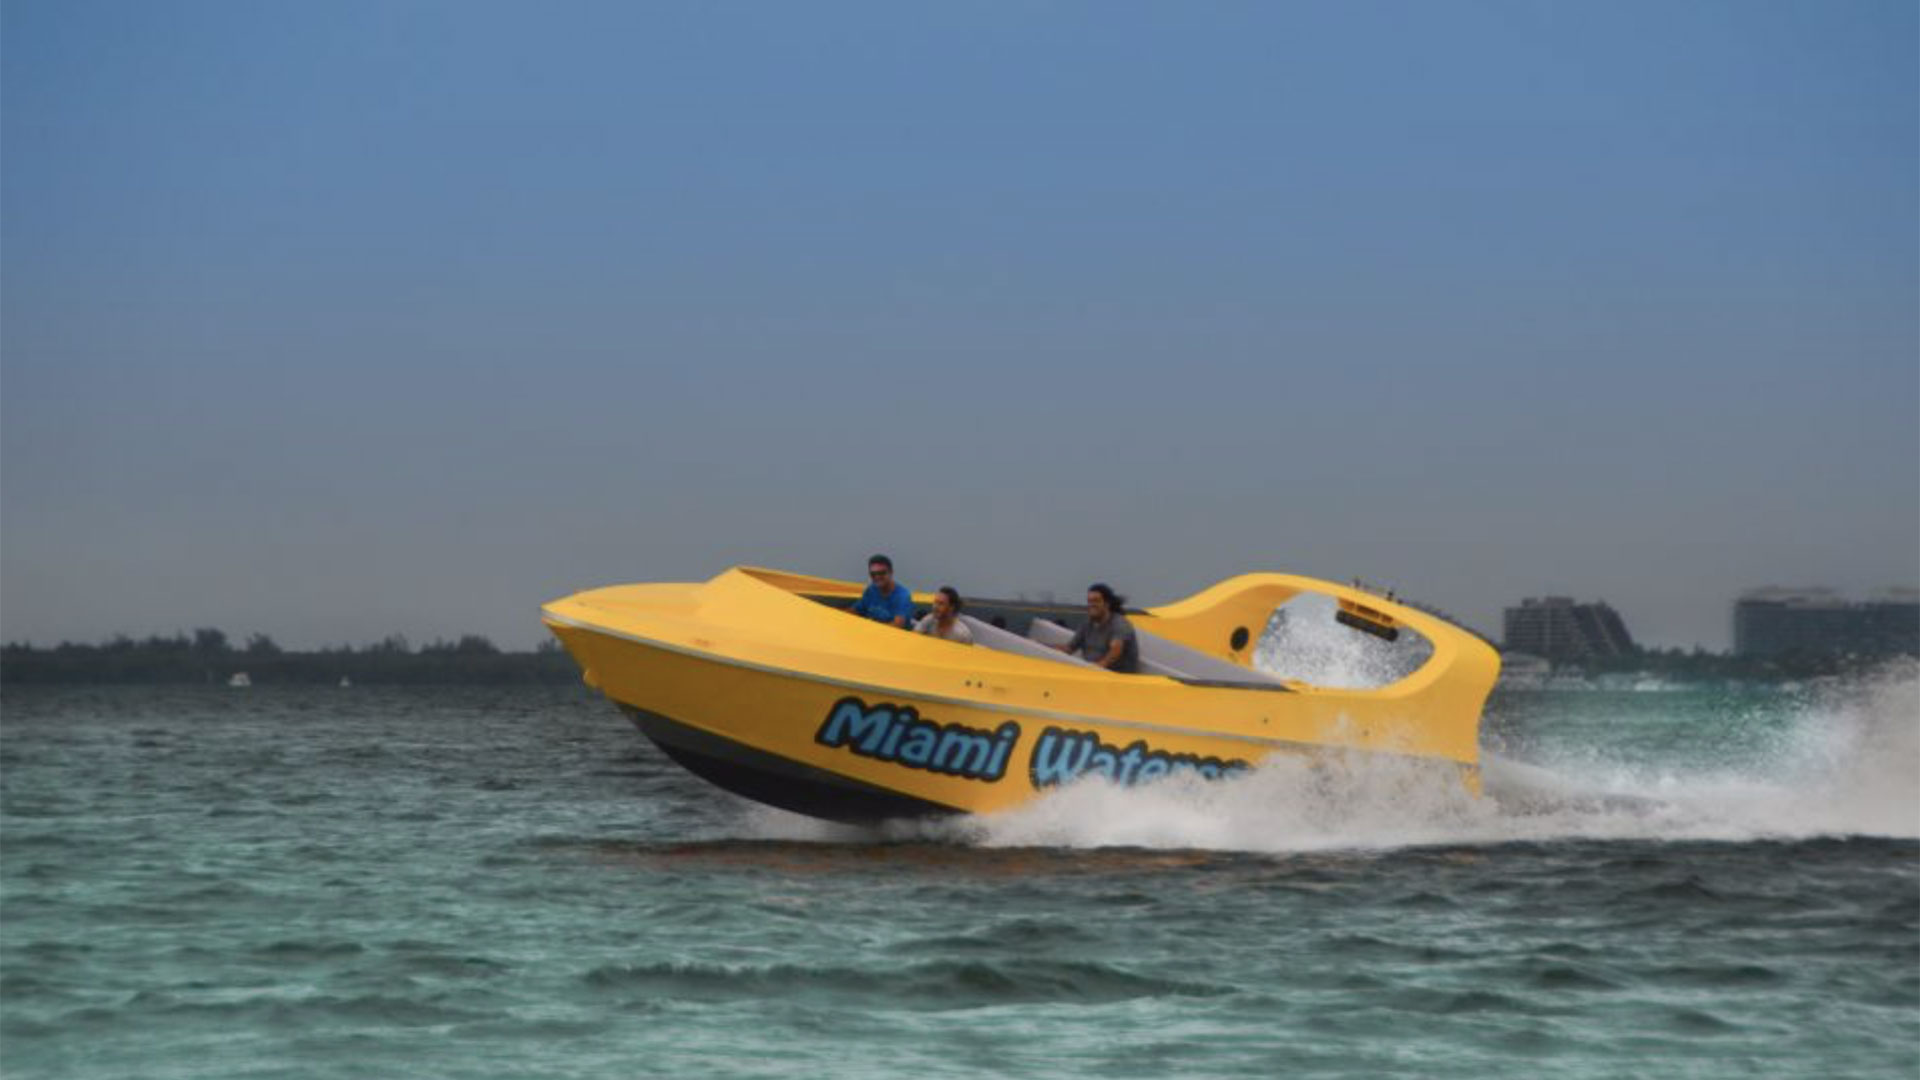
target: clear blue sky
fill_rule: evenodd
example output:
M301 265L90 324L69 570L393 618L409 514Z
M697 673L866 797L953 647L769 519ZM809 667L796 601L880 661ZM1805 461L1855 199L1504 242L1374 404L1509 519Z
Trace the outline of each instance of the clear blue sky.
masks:
M1912 2L713 4L8 0L3 8L0 371L0 637L47 642L215 626L296 646L479 633L521 648L539 639L538 603L581 586L701 578L737 561L857 577L870 550L890 550L911 586L1073 594L1098 578L1151 605L1250 568L1386 581L1497 633L1500 607L1545 591L1611 601L1643 641L1724 647L1736 593L1769 582L1869 589L1920 577L1920 30Z

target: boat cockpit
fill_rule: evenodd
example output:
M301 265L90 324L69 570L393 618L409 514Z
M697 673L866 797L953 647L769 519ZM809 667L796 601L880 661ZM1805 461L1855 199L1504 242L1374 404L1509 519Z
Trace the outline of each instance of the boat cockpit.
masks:
M969 599L959 619L973 632L975 646L1077 667L1094 668L1093 664L1061 650L1071 639L1075 631L1061 621L1084 617L1083 607L1019 600ZM1164 676L1187 684L1287 691L1290 687L1286 679L1209 655L1152 632L1143 626L1143 613L1129 609L1139 646L1139 673ZM855 597L803 593L807 598L843 610L850 607ZM926 613L922 608L915 613L916 619Z

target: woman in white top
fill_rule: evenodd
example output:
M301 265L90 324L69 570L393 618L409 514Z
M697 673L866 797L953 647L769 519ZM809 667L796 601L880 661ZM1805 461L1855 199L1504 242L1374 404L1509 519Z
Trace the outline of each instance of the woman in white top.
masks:
M959 593L952 586L941 586L932 600L932 612L920 620L913 628L915 632L964 644L973 644L973 633L958 617L964 605Z

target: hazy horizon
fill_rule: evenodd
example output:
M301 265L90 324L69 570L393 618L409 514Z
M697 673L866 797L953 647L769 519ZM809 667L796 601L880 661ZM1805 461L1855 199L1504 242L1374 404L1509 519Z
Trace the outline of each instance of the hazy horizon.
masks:
M1643 645L1727 647L1733 599L1750 587L1827 585L1857 596L1920 583L1920 22L1911 3L1225 4L1196 9L1064 4L969 8L468 3L8 2L0 24L0 639L47 644L213 627L294 647L481 634L516 650L540 641L539 604L595 584L702 579L737 562L857 579L870 551L889 551L910 587L1071 596L1098 579L1151 606L1252 569L1381 582L1498 637L1501 608L1547 593L1610 602Z
M526 652L538 647L558 647L559 642L543 632L530 641L499 642L486 635L455 631L417 640L395 631L374 639L282 642L270 634L263 635L275 646L290 652L314 652L344 647L382 649L397 636L411 652L429 648L450 648L475 635L508 652ZM118 631L92 638L41 639L4 639L0 644L46 650L69 644L100 646L127 639L139 645L154 639L191 639L208 629L221 631L228 648L238 652L250 648L250 638L260 631L234 632L225 627L179 624L168 630L154 630L137 633ZM1079 590L1015 590L989 597L976 594L967 598L971 602L1008 601L1073 604ZM1833 600L1911 602L1912 587L1895 587L1861 595L1833 594L1833 590L1817 587L1810 589L1784 589L1791 593L1811 592ZM1486 626L1462 619L1468 628L1501 645L1504 617ZM1527 597L1502 607L1516 607L1561 594L1544 594L1538 597ZM1663 649L1681 646L1639 640L1635 643L1645 648ZM1400 597L1423 606L1427 603L1419 597ZM1571 597L1578 604L1594 603L1593 599ZM916 594L933 591L925 587L914 587ZM1459 619L1457 612L1441 611L1445 615ZM1376 582L1364 582L1368 587L1377 587ZM1766 587L1753 592L1775 591ZM1128 598L1130 609L1136 602ZM1727 652L1725 647L1713 651Z

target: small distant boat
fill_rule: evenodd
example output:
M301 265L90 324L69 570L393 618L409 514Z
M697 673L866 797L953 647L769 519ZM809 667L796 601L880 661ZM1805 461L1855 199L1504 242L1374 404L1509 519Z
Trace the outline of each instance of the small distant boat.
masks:
M338 683L338 687L343 688L348 688L352 686L350 678L346 676L342 676Z
M1057 623L1083 613L1070 606L975 600L961 617L975 635L972 648L846 614L862 584L738 566L702 584L627 585L588 590L545 605L543 619L581 667L584 675L677 763L718 786L778 807L839 821L1006 810L1083 776L1099 775L1123 787L1185 773L1211 779L1243 774L1272 753L1325 758L1372 756L1418 763L1479 792L1479 714L1500 670L1500 656L1485 641L1439 617L1361 588L1281 574L1246 574L1164 607L1128 613L1139 639L1140 673L1118 675L1047 646L1068 632ZM1279 606L1304 593L1338 601L1330 621L1390 642L1410 633L1426 639L1432 650L1415 669L1383 687L1349 690L1276 677L1252 663L1262 630Z
M249 674L245 672L238 672L231 675L227 682L228 686L234 688L243 688L250 687L252 684Z

